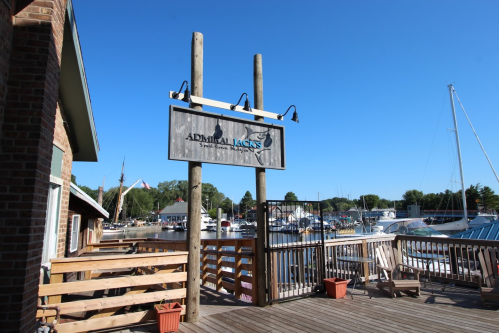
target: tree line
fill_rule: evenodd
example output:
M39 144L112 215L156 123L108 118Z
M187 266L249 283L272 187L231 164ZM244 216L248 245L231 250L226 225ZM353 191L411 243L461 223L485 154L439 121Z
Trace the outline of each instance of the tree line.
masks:
M413 189L405 192L402 196L402 200L390 200L381 198L375 194L370 194L362 195L357 199L352 200L341 197L335 197L321 201L323 211L346 211L353 207L371 210L375 208L381 209L394 208L397 210L406 210L409 205L419 204L422 210L462 210L462 191L453 192L449 190L438 193L429 193L425 194L421 191ZM467 210L491 210L489 209L499 210L499 196L490 187L478 184L469 186L465 191ZM298 201L297 196L292 192L288 192L285 196L284 201Z
M353 207L365 208L366 210L393 208L397 210L407 210L407 206L417 204L424 210L462 210L462 200L461 191L453 192L448 189L444 192L423 194L423 192L413 189L405 192L400 200L390 200L381 198L375 194L368 194L362 195L357 199L351 199L340 197L335 197L321 201L323 212L334 211L340 212L346 211ZM153 187L149 190L144 188L132 188L125 197L120 219L140 218L149 219L153 213L173 204L176 199L180 198L186 202L188 198L188 180L173 180L159 183L157 187ZM242 198L234 202L217 189L212 183L202 183L202 204L212 218L216 218L216 210L218 206L231 218L233 213L246 219L246 212L254 208L256 202L253 198L250 191L246 191ZM490 187L477 184L471 186L465 191L468 210L492 209L499 210L499 198ZM112 187L103 193L103 206L110 214L110 220L115 216L119 187ZM98 189L92 189L83 185L78 185L84 192L97 201ZM284 200L291 202L299 200L297 195L291 191L286 193ZM73 174L72 182L76 184L76 178Z
M139 188L134 188L129 191L125 197L122 210L118 219L142 218L146 219L150 218L153 212L161 211L166 207L171 205L179 198L188 202L188 181L184 180L173 180L169 181L160 182L157 187L151 186L151 189ZM202 183L202 204L212 218L216 218L216 213L217 207L221 208L223 212L231 216L234 210L234 215L239 214L244 218L246 210L250 210L254 207L255 203L250 192L246 191L245 195L238 201L233 203L233 201L222 193L213 185L209 183ZM115 215L119 190L119 186L110 188L103 193L103 208L107 210L110 215L110 219L113 219ZM98 189L92 189L84 185L77 185L76 178L73 174L71 181L96 201L98 197ZM124 185L123 192L127 189Z

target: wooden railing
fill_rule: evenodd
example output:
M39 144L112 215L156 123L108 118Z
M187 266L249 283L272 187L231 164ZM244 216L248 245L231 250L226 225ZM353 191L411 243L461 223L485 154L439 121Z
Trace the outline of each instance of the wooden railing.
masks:
M211 284L218 292L223 288L230 292L234 293L236 299L242 299L251 300L254 305L257 304L257 274L256 241L255 237L250 239L232 239L202 240L201 263L202 267L201 272L201 276L203 285Z
M61 316L79 312L100 311L89 319L65 323L61 323L56 326L58 332L81 332L127 325L155 319L155 312L151 310L141 311L118 315L114 314L125 306L142 305L152 303L159 303L163 300L173 300L182 303L186 295L185 283L187 279L185 268L187 261L187 252L172 252L101 256L88 256L73 258L51 259L51 271L50 284L39 285L39 297L43 300L42 304L51 307L59 307ZM62 295L116 289L121 288L132 288L121 296L105 297L93 297L80 300L61 302ZM64 273L97 271L99 270L113 270L115 277L102 279L94 279L72 282L63 282ZM48 322L52 321L57 312L51 309L46 310L40 309L36 313L37 318L46 317ZM182 314L186 313L184 308Z
M367 284L369 280L377 277L375 248L378 246L384 244L391 246L396 235L380 235L376 237L358 237L334 239L325 241L326 274L326 278L335 277L345 279L351 279L354 275L355 266L347 262L339 261L337 257L346 256L356 256L373 258L373 263L368 264L364 262L362 271L364 275L364 279Z
M472 275L473 271L479 270L479 264L478 253L482 252L486 249L499 250L499 241L475 240L452 238L426 237L408 236L398 235L395 241L398 252L403 261L411 265L425 270L425 275L430 275L432 279L476 286L477 284ZM425 259L434 257L436 259Z
M240 299L251 300L254 305L257 301L257 296L256 253L256 239L205 239L201 240L201 259L200 274L203 285L211 287L218 291L224 288L229 292L234 293L236 299ZM186 248L186 241L179 241L161 240L149 238L137 241L136 246L139 253L170 251L184 251Z

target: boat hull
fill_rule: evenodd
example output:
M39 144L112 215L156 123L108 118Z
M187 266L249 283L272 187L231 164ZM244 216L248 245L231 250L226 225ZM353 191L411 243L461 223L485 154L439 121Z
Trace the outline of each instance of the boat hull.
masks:
M468 222L464 218L462 219L457 221L439 224L433 224L427 225L430 227L438 231L452 231L450 232L461 231L466 230L468 227Z

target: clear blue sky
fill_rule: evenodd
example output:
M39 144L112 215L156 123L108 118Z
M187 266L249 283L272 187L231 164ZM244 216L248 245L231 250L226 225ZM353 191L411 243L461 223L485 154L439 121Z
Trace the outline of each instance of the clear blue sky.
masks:
M190 80L190 45L193 31L204 34L204 97L235 104L242 92L247 92L253 105L253 56L260 53L263 58L264 110L281 114L292 104L297 106L300 123L290 122L290 113L283 123L286 131L286 170L267 170L267 199L283 199L288 190L294 192L300 200L321 200L338 196L357 198L363 194L376 194L389 200L399 200L406 190L415 189L428 193L460 189L459 178L449 97L447 84L453 84L493 164L499 169L498 129L499 111L499 1L493 1L143 1L115 1L73 0L100 148L98 163L74 162L73 169L78 184L96 189L106 177L105 188L118 185L122 161L126 158L126 186L141 178L154 187L163 181L188 179L188 162L168 161L168 112L170 104L186 105L168 98L169 90L178 90L183 80ZM456 103L463 159L465 185L480 183L499 193L499 186L460 108ZM248 189L255 199L255 172L253 168L203 164L202 180L215 186L229 198L239 201ZM204 108L209 111L224 113L221 109ZM226 111L230 115L246 117L242 114Z

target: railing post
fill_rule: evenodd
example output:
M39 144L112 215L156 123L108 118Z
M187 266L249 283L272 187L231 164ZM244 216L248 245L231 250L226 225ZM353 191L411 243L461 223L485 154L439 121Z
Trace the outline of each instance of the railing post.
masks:
M222 248L220 244L220 240L219 239L216 243L217 259L217 264L216 283L216 290L219 291L222 289L222 257L223 253Z
M242 290L242 284L241 278L242 272L242 257L240 254L235 256L235 282L234 280L235 286L235 296L236 300L241 298ZM241 242L240 240L236 240L235 248L235 252L237 253L241 253Z
M202 285L206 285L207 281L208 271L208 254L206 253L201 252L202 274L201 272ZM207 245L205 245L201 240L201 248L203 251L207 249Z
M251 247L253 252L253 256L251 264L252 264L252 304L257 306L258 302L258 273L257 266L258 256L256 248L256 240L254 237L252 240Z
M402 262L402 241L396 236L392 244L394 245L391 245L397 249L397 262Z
M361 253L362 257L367 258L369 257L367 242L366 238L362 240L361 249ZM369 284L369 279L370 275L369 268L369 263L365 262L363 264L363 269L365 281L365 285Z
M51 272L50 280L50 284L62 283L63 281L63 274L52 274ZM57 303L61 303L61 295L55 295L53 296L49 296L48 299L48 305ZM55 317L47 317L47 322L52 323L55 319ZM54 264L52 264L52 269L54 266Z

